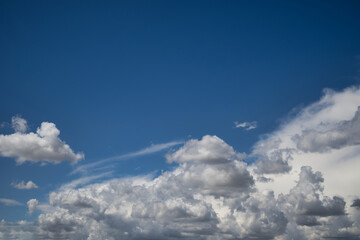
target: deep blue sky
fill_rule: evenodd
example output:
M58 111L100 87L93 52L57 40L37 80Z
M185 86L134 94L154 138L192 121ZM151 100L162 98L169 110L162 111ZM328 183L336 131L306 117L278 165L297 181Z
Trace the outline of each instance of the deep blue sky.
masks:
M295 107L312 102L320 97L323 88L341 89L359 83L360 29L360 1L354 1L4 1L0 1L0 122L9 122L12 116L19 114L28 121L32 132L44 121L54 122L61 131L60 137L69 144L74 151L85 152L85 163L141 149L151 144L200 137L206 134L216 134L241 152L247 152L260 136L276 128L281 120ZM30 198L45 199L47 193L73 177L68 175L72 167L67 163L43 166L33 164L15 165L14 159L0 158L0 197L16 199L24 203ZM119 164L118 175L147 173L167 166L162 153L131 160ZM37 183L40 189L28 191L20 191L8 185L13 181L30 179ZM21 219L25 210L21 207L5 208L0 205L0 219L2 211L8 220ZM248 132L234 127L233 121L258 121L258 128ZM0 129L2 134L12 132L7 127Z

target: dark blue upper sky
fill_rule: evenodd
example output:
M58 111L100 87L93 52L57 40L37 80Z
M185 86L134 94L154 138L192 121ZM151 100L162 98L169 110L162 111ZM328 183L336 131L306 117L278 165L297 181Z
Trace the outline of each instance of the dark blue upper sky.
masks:
M9 122L12 116L19 114L28 121L31 131L35 131L42 121L54 122L61 132L60 137L75 150L85 152L85 163L141 149L151 144L200 137L206 134L216 134L241 152L248 152L259 136L273 130L294 107L309 103L319 98L323 88L341 89L359 83L360 29L360 1L333 1L0 1L0 122ZM39 199L58 185L71 179L68 175L72 167L67 163L43 166L27 163L17 167L12 159L3 158L0 164L0 181L1 197L13 198L24 202L35 194ZM122 162L118 168L119 175L145 173L164 167L163 153ZM11 187L9 179L14 181L31 179L39 185L39 189L24 193ZM234 121L258 121L258 128L248 132L234 127ZM25 210L13 208L14 220ZM0 133L10 133L10 129L3 127Z

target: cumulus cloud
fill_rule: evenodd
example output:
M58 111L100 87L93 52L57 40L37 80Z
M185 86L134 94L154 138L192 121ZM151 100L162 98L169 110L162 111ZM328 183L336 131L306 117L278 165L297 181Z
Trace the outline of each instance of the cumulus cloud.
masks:
M23 204L15 200L6 198L0 198L0 203L1 203L7 206L19 206L23 205Z
M177 167L154 178L150 175L115 179L95 184L90 184L76 189L68 186L50 194L48 205L39 216L37 234L47 239L65 238L70 239L207 239L249 239L253 238L270 239L318 239L325 237L355 236L357 222L346 215L344 198L324 195L324 179L321 173L307 166L301 168L297 182L289 192L276 197L273 191L256 189L257 183L236 151L219 137L206 135L201 140L191 139L175 152L169 153L166 160L179 163Z
M15 188L23 190L35 189L39 187L35 184L35 183L30 180L26 183L23 181L22 181L18 183L16 183L14 182L10 184Z
M14 157L19 165L27 161L36 162L45 162L58 163L64 161L70 161L74 163L84 158L83 153L74 153L70 146L64 142L58 137L60 132L56 127L54 123L47 122L43 122L36 132L24 133L26 122L24 123L23 119L13 118L13 125L16 131L15 133L8 135L4 135L0 134L0 154L5 157Z
M237 121L235 121L234 124L236 128L243 128L248 131L253 129L257 128L257 123L256 121L250 122L244 122L240 123Z
M257 159L256 163L252 167L252 172L273 179L274 181L257 185L262 189L272 188L276 193L284 193L290 190L294 181L304 165L310 166L322 172L327 181L325 182L326 190L329 194L339 194L345 197L348 201L352 200L352 194L360 195L359 191L353 192L352 183L360 181L360 175L356 172L360 165L357 157L360 153L360 146L358 143L358 135L360 96L360 91L359 87L351 87L339 92L326 89L320 100L299 110L297 114L283 122L279 128L273 132L263 137L254 146L252 152L248 155ZM339 181L339 171L348 173L342 177L342 181Z
M167 154L166 159L167 157L168 162L174 162L181 163L190 162L194 162L201 163L199 162L208 163L224 163L229 161L234 158L241 157L241 154L236 154L233 148L227 144L221 139L216 136L205 135L201 140L193 139L186 142L184 146L175 152Z
M28 208L28 212L30 215L34 213L36 209L36 208L39 203L37 199L30 199L27 203Z

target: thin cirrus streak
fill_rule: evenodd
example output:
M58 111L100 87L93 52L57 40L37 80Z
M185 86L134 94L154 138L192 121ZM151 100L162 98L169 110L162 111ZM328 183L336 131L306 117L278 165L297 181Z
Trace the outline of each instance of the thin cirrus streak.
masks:
M0 198L0 203L2 203L7 206L19 206L23 205L23 204L15 200L11 199L4 198Z
M185 142L183 141L173 141L165 143L151 145L151 146L137 151L111 157L100 160L92 163L86 164L79 166L72 171L71 174L81 173L85 173L94 168L106 163L113 162L111 161L123 160L135 157L142 156L158 152L171 147L182 144ZM106 168L106 166L104 166L100 168Z

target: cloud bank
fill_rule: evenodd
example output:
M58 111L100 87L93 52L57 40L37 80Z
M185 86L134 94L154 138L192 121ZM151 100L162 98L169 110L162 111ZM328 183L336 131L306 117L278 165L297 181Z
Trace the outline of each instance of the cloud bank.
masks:
M49 206L39 217L38 235L48 239L64 238L69 239L252 239L317 239L329 237L359 237L359 221L347 213L345 200L339 196L328 196L324 194L323 177L320 171L315 171L309 166L303 166L297 177L297 183L285 194L280 194L276 197L272 190L257 190L257 183L238 153L225 142L216 136L208 135L199 140L191 139L178 150L167 155L167 160L180 163L173 171L165 172L157 177L143 176L115 179L101 183L88 185L79 189L69 188L50 193Z
M84 154L80 153L74 153L70 146L59 138L60 131L56 127L55 123L43 122L36 132L25 133L27 129L26 120L19 117L12 117L12 125L15 131L15 133L8 135L0 134L0 156L15 158L17 163L21 164L27 161L33 162L52 163L59 163L65 161L70 161L75 163L84 158Z
M277 130L269 134L257 143L248 155L239 153L231 146L219 137L207 135L199 139L191 139L178 149L167 154L166 161L177 164L171 171L163 172L158 176L147 175L114 179L94 184L86 184L89 179L80 178L77 182L66 184L49 194L49 201L45 206L34 199L28 200L28 214L38 209L41 213L32 231L33 239L130 239L202 239L206 240L225 239L275 239L275 240L336 238L341 239L360 239L360 192L356 186L360 181L358 171L359 167L360 145L357 139L358 109L360 105L360 88L348 88L341 92L325 91L323 97L317 102L303 109L292 119L286 122ZM256 160L249 165L243 160L249 157ZM22 229L19 224L15 224L17 229ZM6 233L10 236L10 227Z

